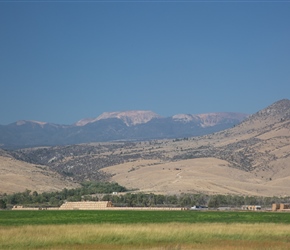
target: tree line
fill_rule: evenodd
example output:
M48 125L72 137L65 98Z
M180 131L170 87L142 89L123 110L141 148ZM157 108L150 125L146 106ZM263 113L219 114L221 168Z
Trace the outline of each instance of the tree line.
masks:
M290 202L290 197L266 197L250 196L228 195L211 195L199 193L200 194L194 194L184 193L177 195L169 195L137 193L127 193L123 195L116 195L108 194L103 196L103 200L110 201L116 206L143 207L186 207L188 208L197 205L203 205L207 206L211 208L226 207L240 207L244 205L251 205L270 206L274 203L281 203Z
M47 192L39 193L35 191L28 190L12 194L3 194L0 198L0 209L6 208L10 208L15 205L33 206L46 207L60 206L66 201L78 201L85 200L98 201L99 197L95 194L108 194L114 192L124 192L128 191L126 188L116 183L102 182L83 182L80 188L69 189L65 188L61 191L51 192Z
M274 203L290 202L290 197L266 197L250 196L228 195L211 195L199 193L200 194L192 194L184 193L177 195L148 194L135 191L135 192L130 191L117 183L101 182L83 182L80 188L70 189L63 189L62 191L54 192L47 192L39 193L35 191L27 190L26 191L12 194L5 194L0 197L0 209L10 208L15 205L33 206L42 207L53 207L62 205L66 201L80 201L84 200L89 201L97 201L101 200L106 201L110 201L117 207L163 207L190 207L196 205L205 205L211 208L216 208L225 206L230 207L240 207L243 205L251 205L270 206ZM118 194L121 192L127 192L123 194Z

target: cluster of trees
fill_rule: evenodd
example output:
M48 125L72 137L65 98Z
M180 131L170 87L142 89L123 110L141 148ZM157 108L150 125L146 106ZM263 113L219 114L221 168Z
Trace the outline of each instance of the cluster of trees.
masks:
M195 194L189 194L185 193L178 195L164 195L149 193L151 194L137 193L125 193L127 194L117 196L110 194L104 196L103 200L111 201L116 206L144 207L157 206L187 207L191 207L195 205L207 205L208 207L215 208L226 206L233 207L240 207L243 205L253 205L270 206L274 203L290 202L290 197L285 198L273 197L259 197L249 196L227 195L217 195Z
M237 207L244 205L254 205L269 206L274 203L290 202L290 197L283 198L275 197L259 197L249 196L227 195L186 194L174 195L169 195L137 193L131 193L124 187L116 183L102 182L84 182L80 188L72 189L64 189L58 192L46 192L39 194L35 191L26 190L25 192L17 193L9 195L5 194L0 198L0 209L10 208L14 205L37 206L42 207L59 206L66 201L79 201L83 200L92 201L96 201L100 200L107 201L111 201L116 206L143 207L161 206L172 207L190 207L196 205L206 205L209 207L215 208L224 206ZM115 192L127 192L127 193L120 195L112 194Z
M29 190L22 192L11 194L9 195L5 194L0 197L0 209L12 207L14 205L37 206L45 207L54 206L59 206L65 202L63 201L72 201L91 200L96 201L100 199L95 194L108 194L114 192L124 192L128 190L126 188L116 183L102 182L83 182L80 188L70 189L66 189L66 188L61 191L55 192L44 192L39 194L38 192Z

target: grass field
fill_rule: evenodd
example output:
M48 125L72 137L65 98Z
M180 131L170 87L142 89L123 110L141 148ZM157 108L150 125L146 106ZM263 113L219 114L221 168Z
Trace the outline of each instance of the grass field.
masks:
M290 249L290 213L243 212L210 212L176 211L0 211L0 249L167 249L226 249Z

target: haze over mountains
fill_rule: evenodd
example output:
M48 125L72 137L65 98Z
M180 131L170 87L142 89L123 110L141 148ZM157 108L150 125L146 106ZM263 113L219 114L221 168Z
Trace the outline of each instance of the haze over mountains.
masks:
M95 142L101 142L121 140L141 140L199 136L229 128L239 123L249 115L238 113L214 113L194 115L188 114L180 114L165 118L151 111L145 111L135 110L137 111L115 112L106 112L95 118L87 118L79 121L72 125L60 125L37 121L27 121L23 120L4 126L0 126L0 147L5 148L15 148L39 146L62 145Z
M222 131L197 137L186 137L170 139L131 142L126 141L95 143L37 148L29 148L10 151L6 150L0 150L0 169L2 178L0 184L0 191L8 187L7 183L17 182L19 189L21 185L21 178L15 178L17 171L14 165L21 166L21 161L26 168L29 163L29 178L23 178L23 188L30 182L32 187L38 177L34 174L39 172L40 167L51 173L56 173L55 178L62 179L63 187L67 185L73 186L83 181L107 180L116 182L127 187L136 189L140 192L147 192L173 194L188 193L227 194L273 196L290 196L290 189L290 100L285 99L279 101L252 115L236 126ZM184 119L191 119L191 116L180 116ZM53 189L53 185L46 185L47 189ZM17 175L24 176L24 170ZM90 126L88 122L85 126Z

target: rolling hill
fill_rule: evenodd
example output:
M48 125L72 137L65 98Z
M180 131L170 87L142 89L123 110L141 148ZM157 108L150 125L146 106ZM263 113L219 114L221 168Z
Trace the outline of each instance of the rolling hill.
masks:
M12 157L4 151L0 149L0 194L8 193L21 192L28 190L40 192L51 191L59 191L65 188L75 188L79 186L77 183L70 180L51 170L47 167L42 165L37 165L17 160Z
M251 116L246 120L233 128L227 130L202 137L163 142L158 147L163 149L170 160L167 162L158 160L154 163L144 164L144 162L131 162L107 168L102 170L113 174L113 179L121 184L137 188L150 192L173 192L177 193L184 192L229 193L248 195L276 195L281 196L290 195L289 185L290 181L290 168L289 164L290 156L290 100L281 100Z

